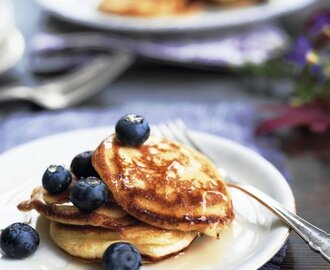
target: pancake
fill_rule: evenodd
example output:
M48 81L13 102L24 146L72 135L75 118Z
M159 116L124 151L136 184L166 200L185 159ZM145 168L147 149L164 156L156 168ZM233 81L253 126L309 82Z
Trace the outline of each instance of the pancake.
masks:
M152 136L142 145L135 147L123 145L112 135L105 139L95 151L92 160L94 167L111 192L116 202L131 215L146 223L163 229L187 231L198 231L214 237L219 237L219 232L230 224L234 216L231 199L225 183L214 165L203 155L196 151L176 142Z
M22 211L29 211L35 209L40 214L48 219L67 224L97 226L114 229L119 229L124 226L131 225L139 221L130 216L117 205L113 203L108 203L105 205L90 213L82 212L71 203L69 201L70 186L64 193L56 195L51 195L42 187L38 187L33 190L30 200L24 201L18 204L17 208Z
M190 1L186 0L138 0L140 1L132 0L120 0L122 1L114 0L102 0L99 6L99 10L107 13L111 13L118 14L126 16L133 16L154 17L175 15L185 13L190 10L192 5Z
M89 260L101 260L105 250L110 244L120 241L129 242L135 245L139 250L147 262L155 262L177 254L188 247L198 234L197 232L187 232L160 229L141 222L131 216L120 207L113 203L109 203L90 213L86 213L81 211L69 202L69 198L70 190L73 184L67 190L60 194L54 195L50 194L42 187L38 187L33 190L30 200L24 201L17 206L19 210L24 211L36 210L43 216L51 220L50 233L51 237L56 244L71 255Z
M98 9L104 13L117 14L125 16L142 17L157 17L184 16L197 14L203 10L221 7L222 8L240 7L254 5L258 3L266 1L267 0L198 0L194 1L190 0L120 0L122 1L114 0L101 0Z
M83 226L66 225L52 221L50 227L50 235L54 242L61 248L73 256L89 260L101 260L105 249L111 244L120 241L129 242L136 246L144 259L148 262L155 262L177 254L183 250L189 247L192 242L197 236L197 232L192 232L186 233L178 231L168 231L156 228L149 225L140 223L135 225L125 227L120 231L115 231L108 229L99 227Z

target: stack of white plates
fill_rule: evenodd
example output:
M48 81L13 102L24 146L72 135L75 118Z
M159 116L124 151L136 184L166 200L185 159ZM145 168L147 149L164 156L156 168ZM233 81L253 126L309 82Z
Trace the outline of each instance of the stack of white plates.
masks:
M17 63L23 54L25 45L24 40L19 30L15 27L13 13L13 7L9 0L0 0L0 75L7 71Z

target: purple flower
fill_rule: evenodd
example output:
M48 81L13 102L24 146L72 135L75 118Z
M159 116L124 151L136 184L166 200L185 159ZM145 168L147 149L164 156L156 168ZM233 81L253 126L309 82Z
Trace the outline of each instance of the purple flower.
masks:
M301 37L298 37L291 51L288 56L288 60L297 66L297 67L302 68L306 65L307 61L306 57L312 48L311 42L305 37L303 36L299 36Z
M312 16L311 17L306 24L306 25L305 29L307 34L313 37L314 37L321 33L325 26L330 26L330 10L325 10L327 11L321 11L316 13Z
M319 65L318 65L315 64L310 67L310 73L316 77L320 82L324 82L326 78L324 72L323 68Z
M330 67L330 61L329 63L330 55L330 44L317 51L313 51L315 52L308 55L308 60L310 67L310 73L315 76L318 80L320 82L325 82L325 81L330 79L329 73L328 71Z

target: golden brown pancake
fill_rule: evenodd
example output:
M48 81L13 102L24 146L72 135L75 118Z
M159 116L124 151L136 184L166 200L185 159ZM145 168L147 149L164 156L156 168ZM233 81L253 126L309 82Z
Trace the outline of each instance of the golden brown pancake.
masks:
M121 144L113 135L104 140L95 151L92 160L95 168L112 193L117 203L131 215L146 223L157 227L171 230L192 231L198 231L218 238L221 230L229 225L234 217L231 200L226 185L213 164L204 156L196 151L176 142L161 138L151 136L142 146L132 147Z
M181 14L185 14L190 13L197 10L196 4L192 5L192 2L188 0L125 0L120 0L122 1L114 0L102 0L100 4L99 9L104 12L118 14L128 16L141 16L148 17L171 16Z
M38 187L33 190L30 200L24 201L18 205L18 209L24 211L36 210L43 216L51 220L50 234L55 243L70 254L74 256L89 260L100 260L105 249L112 243L119 241L124 241L129 242L137 246L146 261L151 262L158 261L177 254L188 247L198 234L197 232L186 232L160 229L141 222L131 216L116 204L110 203L92 212L88 213L82 212L70 203L69 205L69 195L72 183L68 189L61 194L53 195L49 194L44 188Z
M261 2L265 2L267 0L120 0L102 0L99 6L99 10L105 13L111 13L125 16L142 17L163 17L188 15L197 14L204 9L223 8L232 8L248 6L257 4Z
M149 262L155 262L174 255L189 247L192 242L197 236L196 232L185 233L180 231L168 231L156 228L142 223L126 227L119 231L115 231L108 229L99 227L66 225L52 221L50 227L50 233L51 237L56 244L71 255L85 259L92 260L101 260L104 252L107 247L113 243L118 242L128 242L135 245L145 260Z
M40 214L51 220L67 224L99 226L114 229L119 229L124 226L131 225L138 222L136 219L130 216L117 205L113 203L109 203L92 212L83 212L74 206L69 201L69 192L72 185L64 192L57 195L51 195L46 190L41 187L38 187L33 190L30 200L24 201L17 206L20 211L28 211L35 209Z

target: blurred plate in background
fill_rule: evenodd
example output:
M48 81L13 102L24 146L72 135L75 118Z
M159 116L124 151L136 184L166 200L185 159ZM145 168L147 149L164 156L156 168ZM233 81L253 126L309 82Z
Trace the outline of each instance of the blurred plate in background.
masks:
M276 17L302 8L316 1L317 0L269 0L262 4L246 7L228 9L224 10L220 8L214 8L202 11L197 14L189 16L162 18L132 17L101 13L97 8L101 0L36 0L45 10L56 16L69 21L92 27L96 27L111 30L135 32L175 32L194 31L218 29L249 24Z

